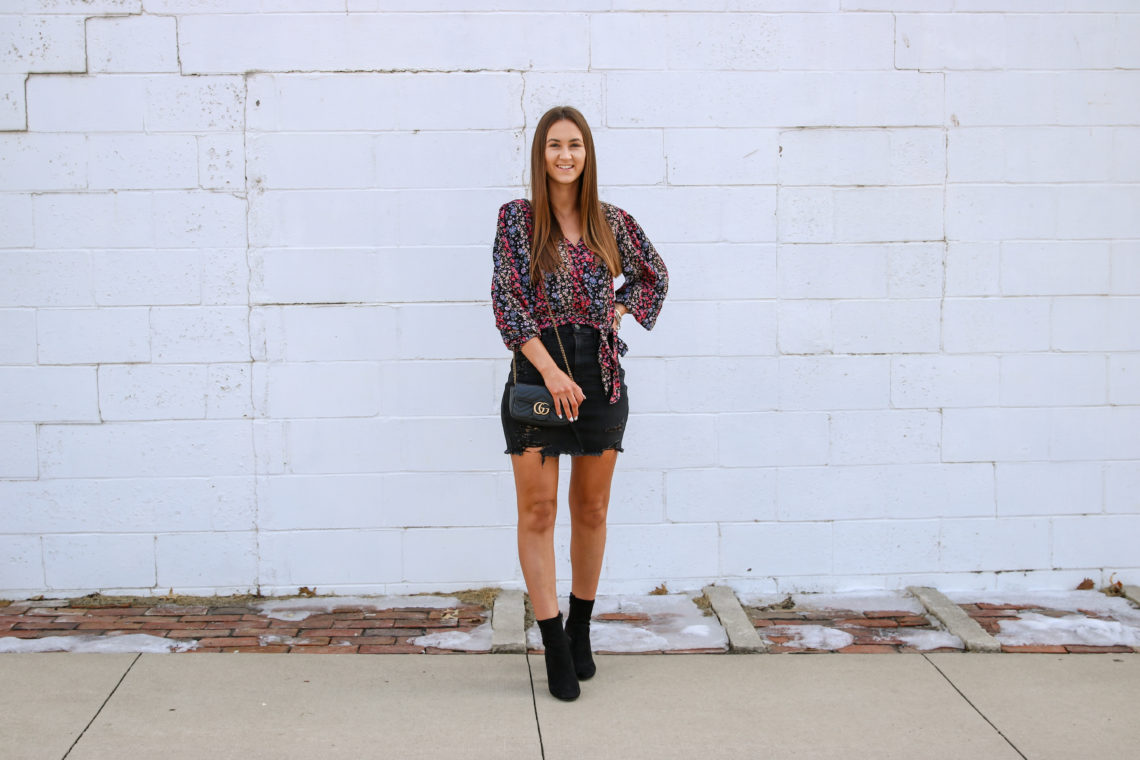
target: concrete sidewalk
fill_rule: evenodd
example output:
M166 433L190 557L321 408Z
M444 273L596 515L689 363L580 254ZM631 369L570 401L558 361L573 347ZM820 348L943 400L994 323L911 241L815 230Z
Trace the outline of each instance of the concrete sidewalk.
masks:
M359 656L264 654L108 654L42 653L0 655L0 746L5 760L118 760L125 757L202 758L543 758L847 758L851 757L949 759L1135 758L1140 741L1135 705L1140 703L1140 654L1050 655L952 653L883 655L596 655L598 671L575 702L559 702L547 692L543 655Z

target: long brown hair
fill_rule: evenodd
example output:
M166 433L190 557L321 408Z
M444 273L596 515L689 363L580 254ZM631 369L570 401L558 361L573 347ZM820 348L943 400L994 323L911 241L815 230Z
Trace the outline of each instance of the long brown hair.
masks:
M562 266L557 248L562 231L551 209L548 191L545 152L547 135L551 125L561 120L571 120L582 133L586 156L585 164L578 180L578 205L585 244L606 266L612 276L616 277L622 270L616 241L602 208L598 197L595 149L591 131L583 115L572 106L556 106L545 113L537 124L531 150L531 202L534 223L531 244L531 283L537 285L545 274Z

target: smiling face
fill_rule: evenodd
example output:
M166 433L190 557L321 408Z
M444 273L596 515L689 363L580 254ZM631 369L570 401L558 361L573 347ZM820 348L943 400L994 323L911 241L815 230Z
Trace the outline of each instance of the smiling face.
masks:
M571 185L579 179L585 166L587 152L581 131L573 121L563 119L552 124L547 133L545 149L545 162L548 182L553 182L564 185Z

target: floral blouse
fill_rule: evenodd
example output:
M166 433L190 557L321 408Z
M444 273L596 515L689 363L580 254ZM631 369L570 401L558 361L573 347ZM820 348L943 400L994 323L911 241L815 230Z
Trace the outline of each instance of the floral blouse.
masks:
M523 198L504 203L499 210L493 253L494 271L491 289L491 298L497 326L507 347L513 351L551 325L550 311L558 324L588 324L598 329L601 337L598 357L604 387L609 394L609 403L615 403L620 397L619 357L626 354L627 346L613 329L616 303L622 303L645 329L653 329L668 289L668 274L664 263L638 223L626 211L603 201L601 205L617 242L624 282L615 292L612 278L604 264L592 253L583 239L574 245L564 238L557 246L564 266L545 275L543 287L537 291L530 282L530 241L534 224L530 200Z

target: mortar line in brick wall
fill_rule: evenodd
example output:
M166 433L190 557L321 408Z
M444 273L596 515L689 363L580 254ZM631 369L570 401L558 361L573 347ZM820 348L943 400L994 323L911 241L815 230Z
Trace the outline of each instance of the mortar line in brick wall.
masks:
M245 256L246 269L247 344L249 348L249 385L251 449L253 460L253 496L254 516L253 531L254 535L256 564L254 582L257 594L261 594L260 572L262 565L260 551L260 482L257 425L258 414L255 396L255 358L254 341L252 285L254 274L252 270L250 230L250 216L251 194L249 184L248 159L248 107L249 93L248 89L249 75L245 73L242 77L243 88L242 109L242 154L244 197Z
M943 169L941 207L941 227L942 231L941 250L941 269L942 277L939 307L939 354L945 354L945 327L948 269L948 256L947 203L949 180L949 129L946 99L946 76L943 72L941 77L942 87L942 133ZM939 407L938 411L940 420L939 443L939 460L943 462L944 420L943 408Z
M84 74L90 74L89 53L87 40L88 41L89 34L88 30L89 24L93 17L85 17L83 20L83 34L84 56Z
M586 46L587 50L586 72L587 74L595 72L592 65L592 14L588 14L585 20L586 28ZM603 102L603 116L605 112ZM603 120L604 123L604 115Z
M100 370L103 365L97 363L95 366L95 397L98 422L101 423L105 422L102 416L100 390ZM150 307L147 311L148 321L148 342L149 344L150 324Z
M26 73L23 80L24 100L24 125L23 129L17 131L29 132L28 119L28 82L31 75L30 73Z
M275 69L269 70L253 68L240 71L221 71L194 73L182 76L207 76L216 77L260 75L278 75L345 74L422 74L487 73L495 74L508 73L529 73L532 69L505 67L501 68L454 68L450 69L438 68L374 68L352 69L347 68L327 69L304 68L300 69ZM644 129L639 127L626 127L630 129ZM587 73L579 70L570 73ZM383 131L406 131L404 130L379 130ZM489 128L483 131L494 131ZM64 74L73 72L59 72Z
M179 76L185 76L183 65L181 58L180 23L180 17L177 15L174 16L175 28L175 45L176 59L178 66L178 72ZM244 114L243 116L243 133L244 131Z
M988 718L958 687L930 658L928 654L924 653L919 653L951 686L993 729L1023 760L1028 760L1025 754Z
M892 66L895 71L900 71L897 58L897 42L898 38L897 19L897 12L891 12L892 30L891 40L892 54Z
M37 543L39 548L41 569L44 587L47 587L46 578L47 580L46 557L46 553L44 545L44 537L42 534L37 537ZM37 481L39 477L37 471ZM37 423L37 430L39 426ZM38 443L37 445L37 452L38 450Z

